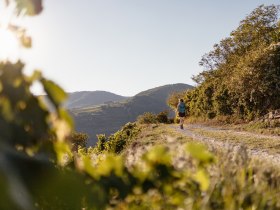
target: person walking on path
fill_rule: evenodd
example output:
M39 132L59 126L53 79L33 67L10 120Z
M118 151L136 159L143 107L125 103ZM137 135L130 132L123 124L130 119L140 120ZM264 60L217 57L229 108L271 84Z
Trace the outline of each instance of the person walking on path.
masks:
M186 115L186 106L183 100L184 99L180 99L178 105L177 104L177 109L180 120L180 128L183 129L184 119Z

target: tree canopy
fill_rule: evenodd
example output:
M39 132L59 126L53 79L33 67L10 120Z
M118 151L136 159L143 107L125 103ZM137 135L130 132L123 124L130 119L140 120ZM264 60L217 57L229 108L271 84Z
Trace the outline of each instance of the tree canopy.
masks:
M266 113L270 110L280 108L280 47L280 33L279 6L272 5L268 6L261 5L257 8L243 20L240 23L237 29L233 30L229 37L221 40L219 44L215 44L212 50L201 58L200 64L205 70L192 79L199 84L196 88L188 92L185 96L185 98L189 105L190 111L190 115L195 116L212 117L224 115L236 116L243 119L252 119Z

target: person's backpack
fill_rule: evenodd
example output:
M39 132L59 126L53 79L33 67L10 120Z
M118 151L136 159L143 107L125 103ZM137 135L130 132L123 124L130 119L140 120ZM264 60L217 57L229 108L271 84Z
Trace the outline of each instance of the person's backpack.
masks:
M185 113L186 111L186 107L184 103L180 103L179 106L179 110L178 108L179 113Z

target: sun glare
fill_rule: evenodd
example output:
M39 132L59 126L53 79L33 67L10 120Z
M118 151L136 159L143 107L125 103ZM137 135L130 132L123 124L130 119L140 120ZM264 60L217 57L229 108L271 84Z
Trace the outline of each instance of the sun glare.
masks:
M1 28L0 26L0 60L9 60L13 61L17 59L18 58L19 50L19 42L15 34L7 29L5 28Z

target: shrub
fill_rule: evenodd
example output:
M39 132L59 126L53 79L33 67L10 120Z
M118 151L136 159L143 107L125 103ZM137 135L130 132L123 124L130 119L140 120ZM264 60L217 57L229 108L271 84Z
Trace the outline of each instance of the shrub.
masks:
M138 123L143 124L148 124L165 123L171 123L175 120L173 119L169 119L168 116L168 111L164 111L157 114L151 113L149 112L145 113L142 115L138 116L137 121Z
M169 119L168 118L168 111L162 111L164 112L160 112L160 113L156 115L156 121L159 123L170 123Z
M127 123L127 124L120 129L120 130L113 134L108 137L102 134L103 135L97 135L98 139L97 146L94 148L97 153L108 152L110 152L118 154L122 152L125 148L131 139L135 138L139 133L140 132L140 128L138 127L136 123Z
M143 124L153 124L157 123L157 116L155 114L148 112L147 112L142 115L138 116L137 121L138 123Z

